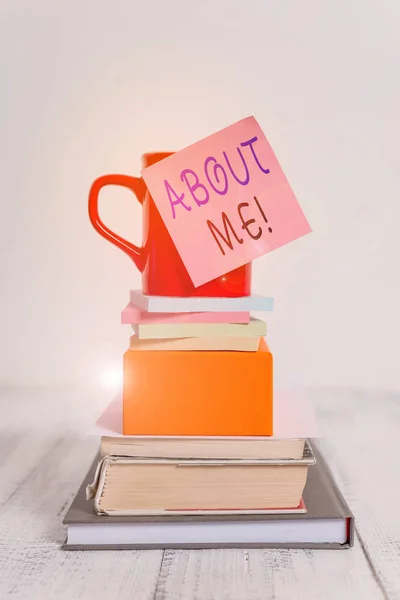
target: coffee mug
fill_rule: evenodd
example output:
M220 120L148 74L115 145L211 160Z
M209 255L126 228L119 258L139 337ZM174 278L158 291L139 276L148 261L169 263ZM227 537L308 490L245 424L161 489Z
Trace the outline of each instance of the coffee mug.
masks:
M214 297L237 297L251 295L251 263L245 265L198 287L194 286L175 246L142 178L125 175L114 174L100 177L93 182L89 195L89 216L92 224L96 231L106 239L125 252L132 260L142 274L142 289L144 293L149 295L185 297L191 296ZM101 189L108 185L119 185L131 190L143 207L143 246L139 247L128 241L112 231L103 223L99 216L98 209L98 200ZM142 163L143 169L173 154L172 152L155 152L142 155Z

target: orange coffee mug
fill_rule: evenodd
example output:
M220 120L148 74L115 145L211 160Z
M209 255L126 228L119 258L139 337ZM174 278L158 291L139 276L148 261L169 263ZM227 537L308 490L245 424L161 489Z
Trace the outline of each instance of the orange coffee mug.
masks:
M89 217L94 228L106 239L125 252L132 260L142 274L142 289L144 293L151 295L185 297L191 296L226 297L237 297L251 295L251 262L209 282L198 287L194 286L192 281L142 178L125 175L114 174L100 177L93 182L89 195ZM103 223L99 216L98 209L99 194L102 188L108 185L119 185L131 190L143 207L143 246L139 247L128 241L112 231ZM142 155L142 166L145 168L173 154L172 152L155 152Z

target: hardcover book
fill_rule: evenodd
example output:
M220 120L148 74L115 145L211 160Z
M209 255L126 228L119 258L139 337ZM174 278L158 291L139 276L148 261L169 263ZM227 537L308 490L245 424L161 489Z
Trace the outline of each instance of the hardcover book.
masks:
M302 514L234 515L200 515L116 516L96 515L92 501L86 500L86 488L93 480L98 460L97 455L63 521L67 526L67 538L63 549L106 550L110 549L219 548L314 548L343 549L354 545L354 517L336 484L326 462L316 445L311 444L317 463L310 469L303 496L307 512Z
M107 456L102 458L98 464L93 482L87 488L88 497L94 498L95 511L99 514L117 515L158 514L198 514L202 513L254 511L262 513L266 510L287 509L296 509L300 504L309 466L314 464L315 460L308 443L301 459L216 459L138 458L122 456Z

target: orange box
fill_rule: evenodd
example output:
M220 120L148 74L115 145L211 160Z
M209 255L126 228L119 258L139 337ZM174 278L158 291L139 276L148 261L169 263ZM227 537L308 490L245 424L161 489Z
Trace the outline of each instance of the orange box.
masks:
M128 435L176 435L199 436L265 436L273 434L273 358L264 339L262 338L257 352L215 351L149 351L127 350L124 355L123 408L123 434Z

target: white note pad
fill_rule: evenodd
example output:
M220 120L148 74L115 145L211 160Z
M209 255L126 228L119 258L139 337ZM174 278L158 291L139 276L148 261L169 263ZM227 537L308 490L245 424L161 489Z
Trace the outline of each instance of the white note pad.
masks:
M141 309L150 312L169 312L173 313L192 312L209 312L250 311L273 311L273 298L256 295L229 298L213 297L178 297L152 296L144 294L139 290L131 290L130 295L130 301Z

